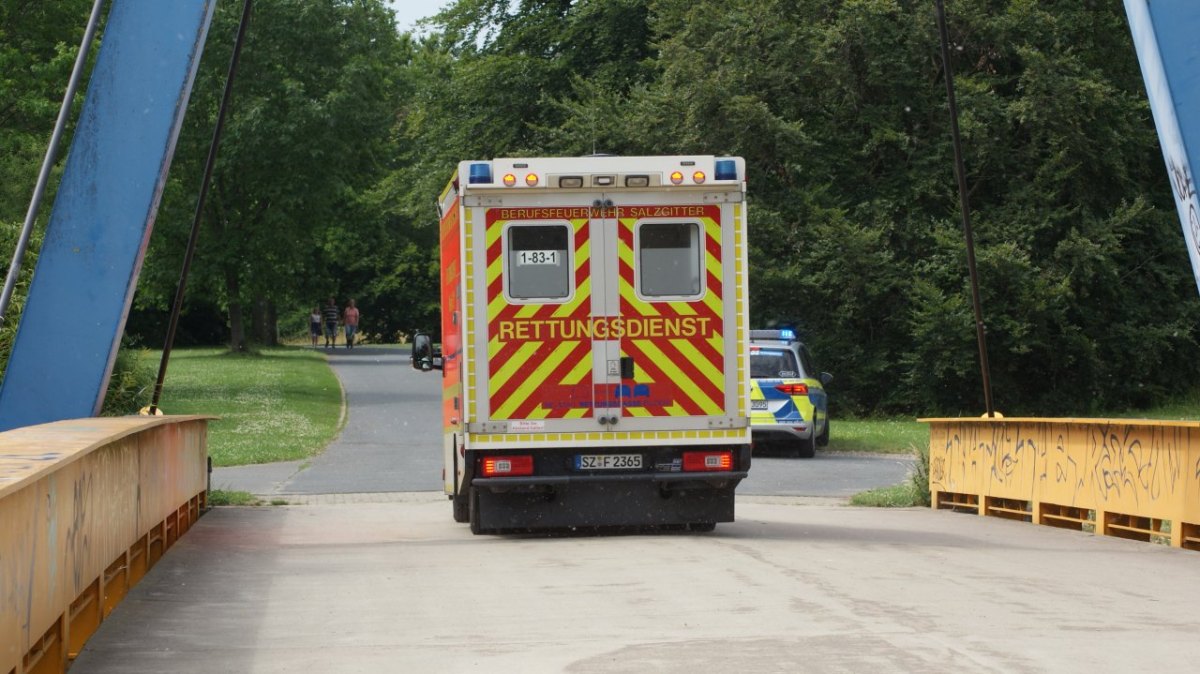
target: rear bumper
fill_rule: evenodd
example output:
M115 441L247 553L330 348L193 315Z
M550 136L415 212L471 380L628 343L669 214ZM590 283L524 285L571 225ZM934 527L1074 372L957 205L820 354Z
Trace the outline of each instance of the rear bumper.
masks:
M747 475L744 471L701 477L675 474L615 476L559 476L540 478L477 478L471 483L477 491L480 528L490 531L537 529L587 528L615 526L634 527L726 522L734 521L735 486Z
M750 463L750 447L744 445L731 447L735 457L732 471L688 472L661 469L631 472L592 471L582 472L568 469L573 451L534 452L542 473L529 476L493 477L471 477L468 483L473 493L478 528L485 531L675 525L734 521L734 489L748 474ZM668 465L677 454L678 447L641 447L649 466ZM474 453L468 452L470 465L474 465Z
M780 441L794 439L807 440L813 437L814 429L812 424L806 424L806 429L802 431L796 430L793 424L753 424L751 428L752 439L757 442Z

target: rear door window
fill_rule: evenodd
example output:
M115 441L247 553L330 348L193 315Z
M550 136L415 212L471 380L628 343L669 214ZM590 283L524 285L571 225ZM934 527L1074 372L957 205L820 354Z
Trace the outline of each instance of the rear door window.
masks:
M638 291L644 298L691 298L700 296L703 288L701 269L702 252L699 225L693 222L644 222L638 228Z
M756 348L751 350L750 361L751 377L765 379L794 378L799 376L795 354L789 349L776 349Z
M506 271L507 279L506 289L509 297L516 300L549 299L565 299L571 295L571 270L573 266L570 261L569 228L565 225L511 225L506 234L508 247Z

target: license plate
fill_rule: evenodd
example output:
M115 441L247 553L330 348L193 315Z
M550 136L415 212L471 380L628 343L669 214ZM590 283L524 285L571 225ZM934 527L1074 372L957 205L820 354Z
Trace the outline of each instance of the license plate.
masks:
M580 470L604 470L627 469L642 469L642 454L614 454L592 455L583 454L575 456L575 469Z
M768 401L764 399L765 400L751 400L751 410L768 410Z

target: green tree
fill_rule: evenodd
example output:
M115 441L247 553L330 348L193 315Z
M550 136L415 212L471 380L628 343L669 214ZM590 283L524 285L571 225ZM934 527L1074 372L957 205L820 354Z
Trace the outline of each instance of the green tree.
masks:
M390 150L387 140L397 106L397 76L406 48L381 0L262 0L256 2L234 89L233 99L203 221L203 228L189 289L203 298L216 298L228 313L231 347L246 349L248 321L252 338L269 343L275 339L277 307L305 308L338 291L339 241L355 234L363 220L358 197L387 170ZM140 306L167 307L173 292L199 178L221 94L241 6L223 2L218 9L190 104L187 125L176 160L175 178L150 254L139 297Z

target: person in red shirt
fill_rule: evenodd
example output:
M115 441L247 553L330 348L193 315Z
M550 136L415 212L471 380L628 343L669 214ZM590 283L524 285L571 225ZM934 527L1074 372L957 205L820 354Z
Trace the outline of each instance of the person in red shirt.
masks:
M359 325L360 317L360 313L357 307L354 299L350 299L347 306L343 312L342 321L345 329L346 343L346 348L353 348L355 336Z

